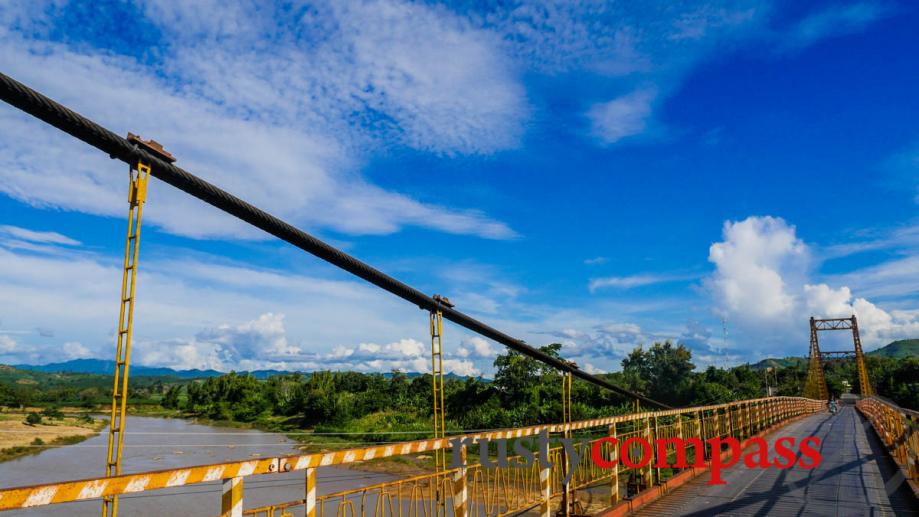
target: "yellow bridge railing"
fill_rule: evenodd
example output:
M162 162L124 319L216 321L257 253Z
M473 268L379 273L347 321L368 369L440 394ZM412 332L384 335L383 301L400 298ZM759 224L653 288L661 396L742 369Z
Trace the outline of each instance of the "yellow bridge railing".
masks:
M642 437L653 443L654 438L695 438L732 437L742 439L826 407L823 401L792 397L774 397L707 406L639 413L560 424L543 425L321 453L256 459L31 486L0 489L0 511L93 499L222 480L221 515L236 517L246 515L279 517L297 514L318 517L498 517L534 508L547 517L561 495L589 487L601 487L603 507L617 503L625 492L631 493L660 483L676 473L670 469L656 469L650 464L638 470L619 465L611 469L600 469L590 458L589 450L595 442L612 435L622 443L629 437ZM564 483L567 466L561 446L535 451L535 458L548 457L552 466L545 468L536 460L527 468L518 468L521 458L511 456L506 467L463 462L459 468L321 496L315 494L318 467L350 464L375 459L452 449L452 440L467 439L466 443L536 436L541 433L558 434L569 431L588 441L576 445L580 458L568 483ZM242 495L245 478L302 470L306 476L304 499L244 511ZM600 445L601 454L607 458L619 457L618 447L605 442ZM633 450L626 453L638 464L641 452ZM690 451L708 458L713 451ZM457 452L465 459L466 445Z
M571 423L570 429L578 431L601 431L600 435L575 444L579 460L568 484L563 483L567 464L562 446L547 451L552 467L541 469L538 450L528 462L517 456L508 458L508 465L484 467L478 464L316 497L312 502L309 498L245 510L242 515L254 517L284 517L303 515L307 517L501 517L536 509L541 516L548 517L557 508L564 493L590 488L571 498L578 514L591 513L616 504L624 494L629 495L667 480L677 472L673 469L655 469L652 463L639 470L619 465L609 469L600 468L591 458L590 449L607 436L617 437L619 445L632 437L644 438L652 443L659 438L706 439L729 436L742 439L786 423L791 419L823 409L825 402L799 398L774 397L719 405L626 415ZM603 440L599 447L602 457L607 460L619 457L618 446ZM688 463L693 463L697 453L709 459L713 451L695 451L690 445L687 452ZM641 463L642 450L638 447L626 452L634 464ZM563 434L566 425L551 425L534 429ZM512 437L533 435L528 428L501 433ZM670 447L667 457L672 457L675 451Z
M869 420L884 444L902 471L913 492L919 497L919 412L901 408L875 397L868 397L858 401L856 406Z

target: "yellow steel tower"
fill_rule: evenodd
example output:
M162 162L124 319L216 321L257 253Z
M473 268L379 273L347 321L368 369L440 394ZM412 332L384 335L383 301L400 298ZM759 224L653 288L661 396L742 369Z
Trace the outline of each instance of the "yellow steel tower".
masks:
M817 327L815 318L810 317L810 346L808 372L804 389L804 396L812 399L823 400L828 400L828 392L825 380L822 362L822 357L820 352L817 334Z
M823 363L832 360L855 358L859 378L860 392L861 396L872 396L874 392L870 382L860 338L856 316L852 315L850 318L810 319L811 334L810 357L808 375L805 386L805 397L827 400L828 393L823 370ZM830 330L851 330L854 344L854 351L820 351L817 335L819 331L827 331Z
M149 164L138 161L133 167L129 167L129 209L118 326L116 358L109 429L107 458L105 472L107 477L120 474L128 393L128 380L133 322L137 265L142 217L147 188L147 183L151 169ZM155 141L145 141L129 132L128 140L147 151L171 163L176 160ZM117 516L118 501L116 496L103 498L102 517Z

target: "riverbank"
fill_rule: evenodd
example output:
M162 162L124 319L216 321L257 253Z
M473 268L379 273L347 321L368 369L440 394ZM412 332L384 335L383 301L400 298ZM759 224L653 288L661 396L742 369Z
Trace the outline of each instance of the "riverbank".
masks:
M303 429L292 426L288 417L265 417L253 422L243 422L212 419L174 410L140 410L136 414L147 416L160 416L184 419L197 424L221 428L242 429L250 429L275 434L280 434L297 443L296 448L305 453L322 453L345 449L364 447L387 443L374 440L365 440L366 436L374 435L374 432L346 434L316 432L312 429ZM367 472L393 474L403 476L413 476L434 472L434 461L431 455L420 454L416 456L398 456L345 465L344 468ZM412 439L402 435L394 437L400 441Z
M177 409L169 409L154 405L141 404L128 407L128 416L179 419L195 424L230 429L254 430L274 434L280 434L297 443L296 448L304 453L322 453L345 449L384 444L378 440L365 439L376 434L372 430L365 433L356 432L352 429L341 434L316 432L312 429L303 429L292 425L290 417L264 416L254 422L243 422L211 419ZM417 456L401 456L374 460L343 466L345 468L367 472L393 474L403 476L411 476L434 472L433 456L421 454ZM407 435L393 435L393 441L403 441L417 437L409 430ZM100 406L92 411L97 414L106 414L110 409L106 407ZM36 452L42 450L31 446L26 449L35 448ZM73 443L89 437L88 435ZM424 437L418 434L417 438Z
M57 418L43 416L40 423L28 424L26 420L30 414L42 415L37 408L12 411L8 410L0 413L0 462L38 453L49 448L75 444L97 435L107 421L82 415L66 414Z

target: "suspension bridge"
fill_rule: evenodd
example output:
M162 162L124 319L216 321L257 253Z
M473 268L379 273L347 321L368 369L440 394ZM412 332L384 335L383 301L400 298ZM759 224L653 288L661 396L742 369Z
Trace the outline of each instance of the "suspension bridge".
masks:
M855 318L811 319L811 338L807 380L801 397L771 397L676 409L588 373L573 363L541 351L456 309L446 297L423 293L175 165L177 159L156 142L130 133L124 138L0 72L0 96L7 103L129 165L128 214L112 398L105 469L98 477L21 487L0 488L0 511L31 509L39 515L42 507L98 499L104 516L118 515L118 496L193 485L221 485L221 497L215 498L213 516L389 517L498 517L523 513L548 517L612 516L629 514L670 515L809 513L820 515L918 514L919 487L919 413L898 407L873 394ZM150 177L156 178L429 312L433 411L432 438L319 453L268 457L155 471L123 473L121 469L143 209ZM442 341L444 319L554 368L562 374L563 411L559 423L448 436L444 423ZM785 437L819 437L824 461L812 469L794 461L782 469L733 468L722 472L729 485L710 485L718 466L739 455L729 445L731 438L746 446L757 441L772 444ZM322 493L323 468L424 453L434 455L434 472L345 491ZM571 413L571 381L575 377L616 393L635 404L633 413L574 422ZM861 399L835 416L825 412L828 393L822 367L825 362L848 357L856 361ZM302 472L303 498L262 507L247 508L244 497L246 482ZM476 461L471 451L493 441L548 436L529 458L517 454L504 463ZM851 330L854 351L819 351L818 331ZM650 462L652 453L642 443L665 443L658 455L676 462ZM559 439L573 439L571 448L561 445ZM681 454L690 461L676 461Z

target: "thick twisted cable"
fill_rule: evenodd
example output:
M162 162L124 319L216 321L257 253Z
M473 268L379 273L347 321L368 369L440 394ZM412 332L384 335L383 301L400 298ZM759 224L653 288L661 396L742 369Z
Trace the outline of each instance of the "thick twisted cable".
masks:
M357 276L425 310L440 310L445 319L559 370L570 372L575 376L588 382L640 401L649 406L670 409L666 405L587 373L562 360L528 345L463 313L439 303L432 298L278 218L256 207L208 182L133 145L124 138L0 72L0 96L4 101L37 118L128 164L143 160L152 166L151 175L197 198L297 247Z

